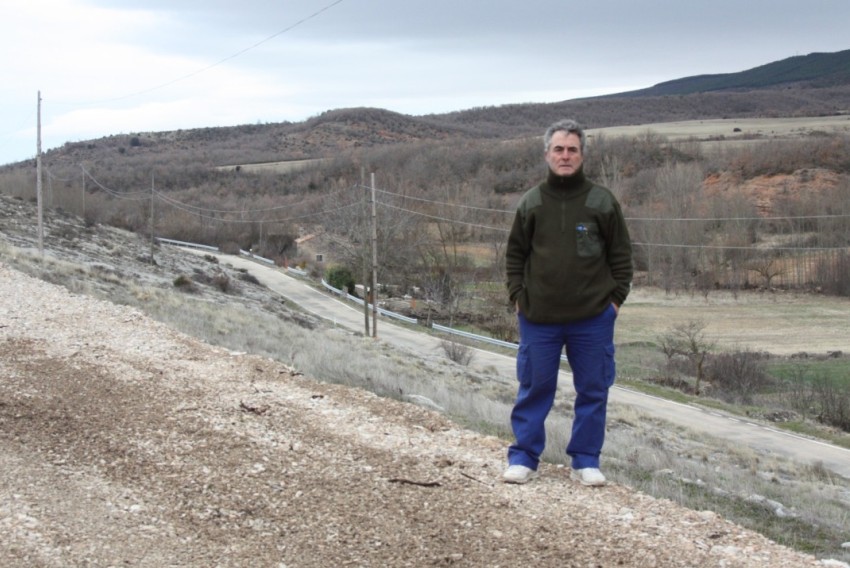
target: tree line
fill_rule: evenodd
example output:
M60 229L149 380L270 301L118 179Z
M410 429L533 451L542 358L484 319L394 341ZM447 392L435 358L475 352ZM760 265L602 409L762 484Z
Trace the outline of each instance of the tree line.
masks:
M545 176L542 139L532 137L506 141L461 139L419 141L337 152L313 165L276 172L216 169L206 159L138 151L130 143L120 156L88 164L46 160L46 205L82 215L88 223L107 223L146 235L152 223L157 236L246 250L283 262L315 265L315 259L301 256L295 245L300 236L320 233L326 237L326 259L360 276L369 256L368 172L377 179L379 280L409 293L415 289L448 310L458 309L476 284L483 289L501 283L501 256L514 205L521 193ZM850 296L850 202L847 198L850 175L850 136L820 133L793 140L673 141L649 131L637 137L592 137L585 166L590 177L611 188L621 200L634 241L639 284L659 286L669 291L787 287ZM0 174L2 192L34 199L34 171L18 167ZM748 189L756 179L761 192Z

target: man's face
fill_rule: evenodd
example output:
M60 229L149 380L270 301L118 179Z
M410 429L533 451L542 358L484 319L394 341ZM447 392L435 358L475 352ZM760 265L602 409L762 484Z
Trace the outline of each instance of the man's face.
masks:
M583 162L579 135L572 133L568 133L564 131L558 131L552 136L549 147L545 154L545 158L551 170L556 174L560 176L570 176L575 174L581 166Z

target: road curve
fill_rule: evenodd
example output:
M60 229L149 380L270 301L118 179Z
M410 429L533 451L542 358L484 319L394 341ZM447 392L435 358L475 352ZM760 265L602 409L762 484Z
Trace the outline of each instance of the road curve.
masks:
M610 403L629 405L683 427L747 446L757 451L782 457L804 464L818 464L850 480L850 450L715 411L675 402L616 386L610 392ZM222 262L248 271L264 285L306 310L335 324L356 331L364 331L363 308L353 306L315 288L275 267L248 258L222 254L213 254ZM382 316L377 325L378 338L391 344L416 352L441 350L440 339L396 324ZM477 350L473 365L480 370L486 370L495 380L511 383L515 380L515 358L483 350ZM571 385L571 373L563 372L562 385ZM196 254L210 255L208 251L187 250Z

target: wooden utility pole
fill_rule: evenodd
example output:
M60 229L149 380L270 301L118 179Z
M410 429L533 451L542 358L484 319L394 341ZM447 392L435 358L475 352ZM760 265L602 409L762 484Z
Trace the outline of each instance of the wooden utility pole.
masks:
M155 174L151 173L151 184L150 207L150 261L151 265L155 264L154 255L155 234L154 233L154 201L155 197L154 180L154 175Z
M371 174L371 207L372 243L371 252L372 250L372 264L371 285L372 289L371 293L372 299L372 337L377 339L377 306L378 300L377 277L377 231L376 222L375 175L373 171Z
M85 179L86 174L84 166L81 163L82 181L81 185L82 189L82 201L81 199L82 207L82 217L85 222L86 205L85 203L86 183L86 177Z
M364 311L365 336L369 337L370 333L369 301L371 284L369 256L365 243L370 241L364 237L363 244L363 265L362 263L363 272L364 302L363 301ZM365 168L361 167L361 180L360 187L365 190ZM364 214L368 209L368 193L364 192Z
M37 169L36 176L37 207L38 225L37 234L38 232L38 249L40 254L43 255L43 209L42 186L42 159L41 136L41 98L40 91L38 91L37 122L37 144L36 165Z

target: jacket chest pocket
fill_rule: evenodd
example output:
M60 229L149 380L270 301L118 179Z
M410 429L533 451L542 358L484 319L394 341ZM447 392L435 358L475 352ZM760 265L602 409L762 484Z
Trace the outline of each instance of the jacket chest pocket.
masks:
M603 251L603 240L598 225L594 222L579 222L575 226L576 233L577 253L579 257L586 258L591 258L600 256Z

